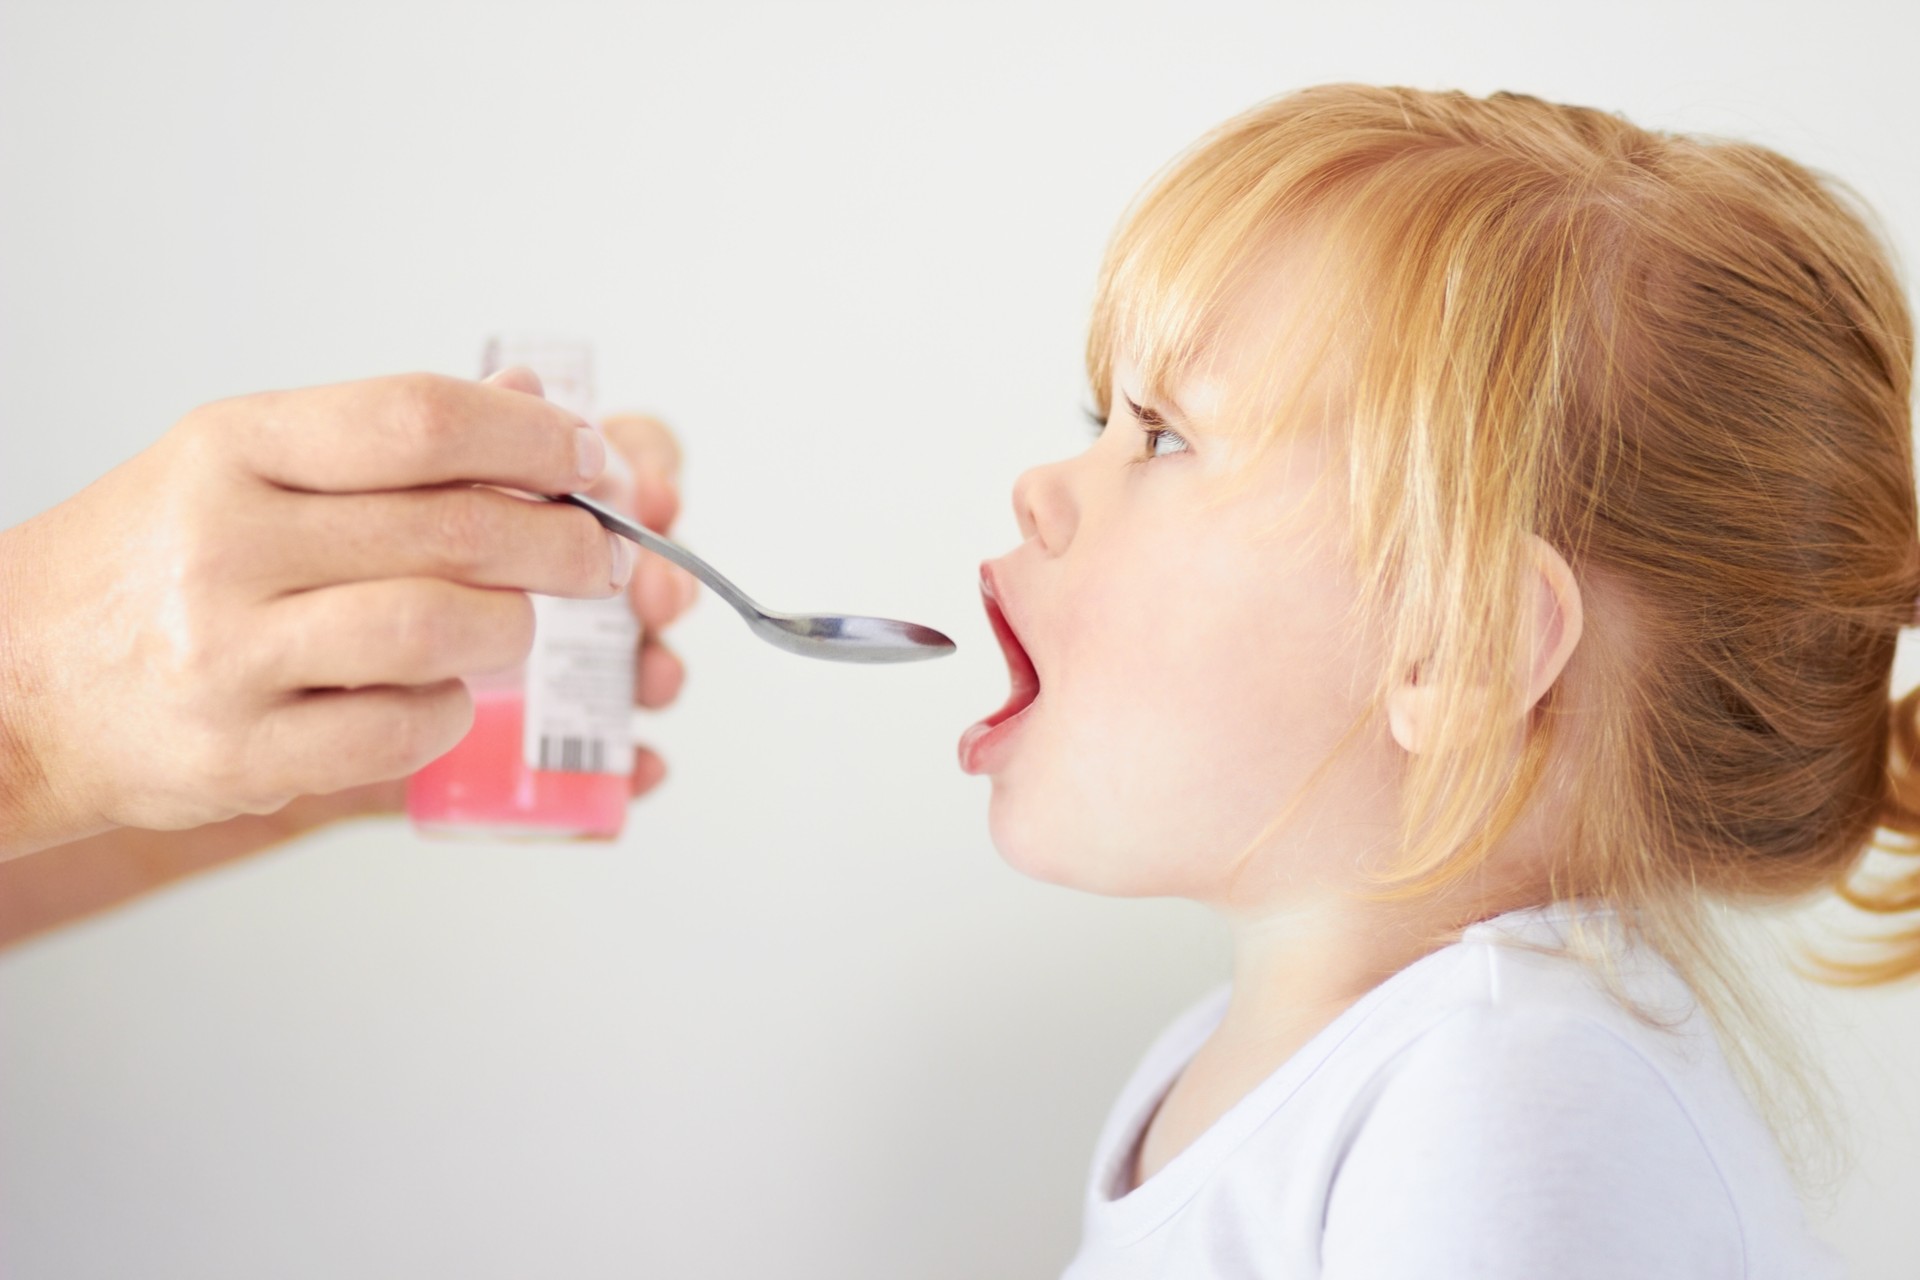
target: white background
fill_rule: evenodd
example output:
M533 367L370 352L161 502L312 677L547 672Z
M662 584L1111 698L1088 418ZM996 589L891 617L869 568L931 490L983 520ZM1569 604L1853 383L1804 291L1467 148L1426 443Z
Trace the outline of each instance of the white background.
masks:
M975 565L1016 541L1008 490L1019 469L1082 447L1080 344L1099 249L1128 197L1202 129L1279 90L1337 78L1530 93L1619 109L1646 125L1739 133L1846 176L1884 213L1906 255L1920 246L1913 8L1883 4L901 4L76 3L0 2L0 522L23 520L143 447L195 403L244 391L420 368L470 374L492 330L588 334L601 352L603 403L665 414L687 442L685 540L774 607L865 610L928 621L959 640L954 660L881 670L808 663L761 645L712 597L678 631L692 671L681 703L648 726L673 771L616 847L433 847L394 821L338 830L0 956L0 1269L7 1277L1050 1276L1073 1249L1082 1173L1101 1115L1148 1038L1223 971L1220 937L1185 903L1103 901L1029 883L999 863L985 832L986 785L954 767L958 732L1004 699L1007 678L975 594ZM1859 1164L1812 1212L1864 1277L1912 1276L1920 1189L1920 991L1820 997L1820 1048L1847 1094Z

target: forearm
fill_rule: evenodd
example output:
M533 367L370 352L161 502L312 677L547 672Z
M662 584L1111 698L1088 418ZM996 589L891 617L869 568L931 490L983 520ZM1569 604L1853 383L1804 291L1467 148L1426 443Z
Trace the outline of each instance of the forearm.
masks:
M166 843L188 833L158 833L115 829L0 862L0 947L124 902L189 871L182 849L169 858Z
M300 797L276 813L244 816L188 830L164 831L116 828L0 863L0 947L119 905L194 874L249 856L315 829L351 818L397 813L404 802L405 780L395 780L323 796Z
M193 874L240 858L292 834L280 828L279 814L235 820L193 830L164 832L116 828L0 863L0 947L109 909Z

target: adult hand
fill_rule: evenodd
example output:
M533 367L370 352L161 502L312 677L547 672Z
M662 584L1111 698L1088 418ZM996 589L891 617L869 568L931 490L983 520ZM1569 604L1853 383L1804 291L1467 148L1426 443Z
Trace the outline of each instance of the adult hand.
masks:
M475 486L475 482L532 492L629 490L637 515L664 528L675 510L673 437L650 419L614 419L607 433L634 461L607 471L603 438L578 418L540 399L530 374L511 370L485 384L423 374L239 398L196 409L156 444L67 502L0 536L0 733L0 856L61 845L113 827L190 833L204 847L248 851L336 817L397 809L405 776L455 744L472 722L471 698L457 676L510 666L531 646L531 606L523 592L596 597L628 587L650 635L637 683L644 706L670 700L682 677L678 661L653 637L692 596L690 579L663 562L643 564L581 511ZM643 790L664 772L656 755L642 751L633 784Z

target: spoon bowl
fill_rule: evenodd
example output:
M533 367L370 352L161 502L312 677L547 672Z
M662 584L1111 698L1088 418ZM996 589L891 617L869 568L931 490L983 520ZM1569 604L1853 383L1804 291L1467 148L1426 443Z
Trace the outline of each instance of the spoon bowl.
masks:
M684 568L716 592L744 618L755 635L781 649L809 658L871 664L905 662L945 656L955 651L954 641L936 630L914 623L859 615L783 613L762 608L717 571L685 548L597 501L578 494L551 495L547 500L575 505L591 514L603 527Z
M772 645L803 656L876 663L910 661L952 653L955 644L942 633L919 624L875 617L823 614L785 614L765 610L747 620L752 631Z

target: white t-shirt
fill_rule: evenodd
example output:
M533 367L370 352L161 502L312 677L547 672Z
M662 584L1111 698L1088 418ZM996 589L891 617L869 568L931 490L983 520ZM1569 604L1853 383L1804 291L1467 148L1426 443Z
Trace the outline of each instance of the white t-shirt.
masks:
M1286 1280L1679 1280L1820 1280L1845 1274L1838 1256L1811 1233L1777 1145L1730 1071L1691 992L1651 950L1623 946L1609 908L1561 904L1505 914L1468 928L1460 941L1424 956L1362 996L1140 1187L1116 1198L1120 1178L1155 1107L1226 1011L1224 987L1178 1019L1154 1044L1118 1098L1099 1140L1086 1200L1083 1241L1065 1279L1280 1277ZM1556 945L1576 911L1615 947L1625 988L1644 1008L1685 1017L1674 1032L1646 1027L1617 1003L1581 961L1504 944L1507 938Z

